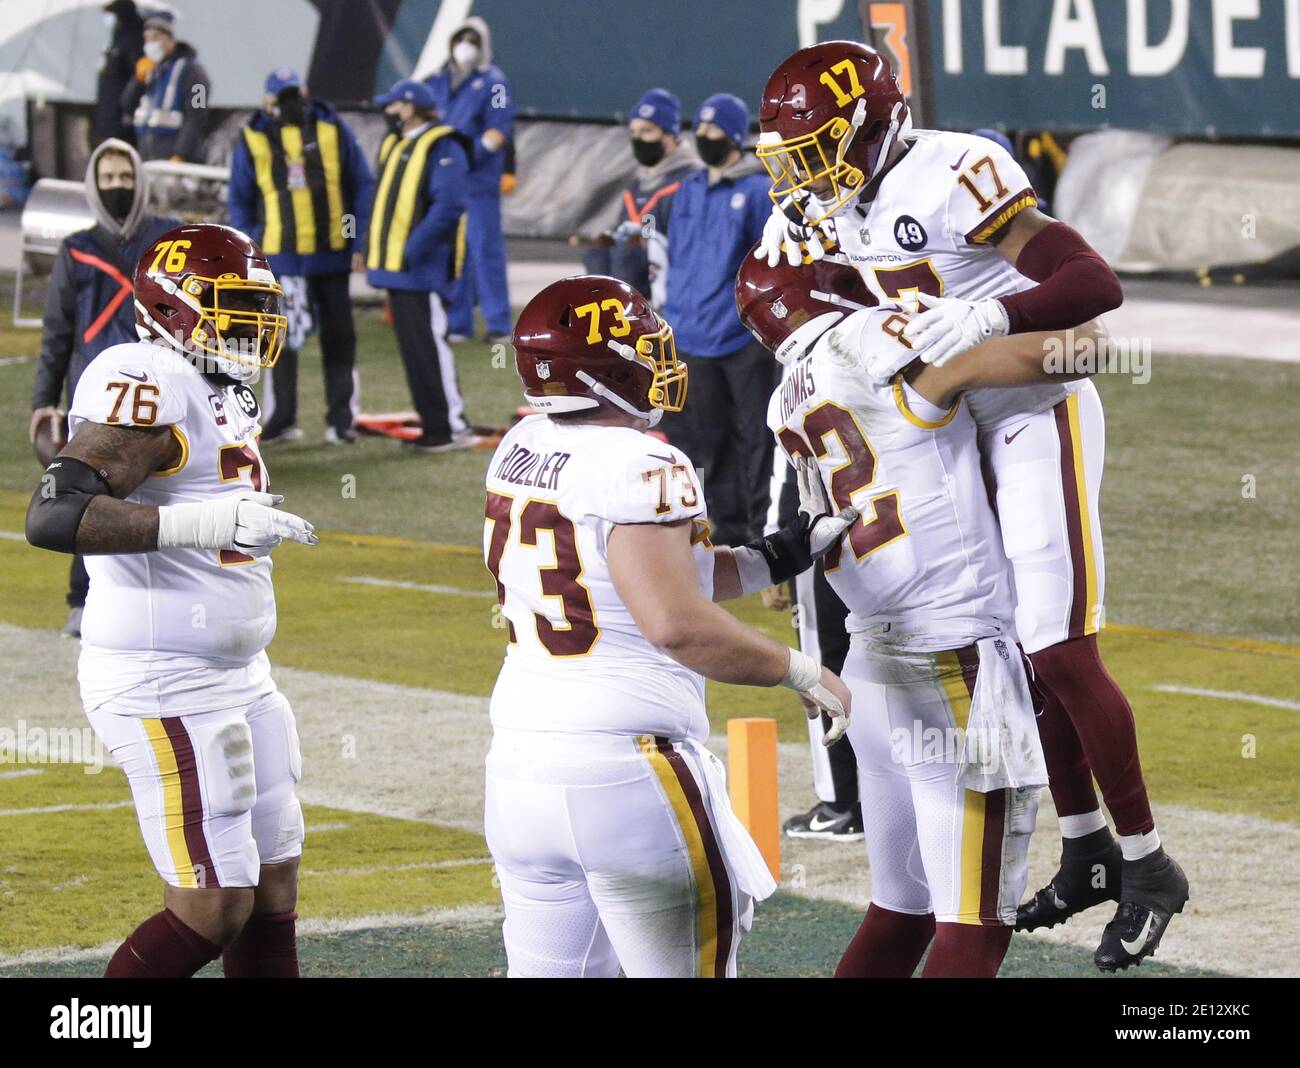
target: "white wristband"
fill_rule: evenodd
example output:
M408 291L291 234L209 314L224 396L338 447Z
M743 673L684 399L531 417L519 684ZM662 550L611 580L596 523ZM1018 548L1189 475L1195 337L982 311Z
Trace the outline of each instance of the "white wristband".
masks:
M789 650L789 662L786 674L780 684L801 692L810 690L821 681L821 667L815 659L792 647Z
M159 507L159 549L179 548L219 549L229 548L233 542L235 518L238 499L229 499L218 502L189 502Z
M769 587L773 584L769 565L762 553L754 549L742 546L732 548L731 552L735 562L742 593L749 594Z

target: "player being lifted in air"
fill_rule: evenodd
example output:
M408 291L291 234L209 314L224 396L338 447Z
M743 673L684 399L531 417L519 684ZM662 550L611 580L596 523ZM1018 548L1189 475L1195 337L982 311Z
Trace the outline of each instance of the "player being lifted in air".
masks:
M913 129L908 106L884 57L861 43L839 41L799 50L777 67L764 88L757 153L773 177L774 210L757 255L771 264L831 257L855 268L879 302L900 302L916 313L903 330L913 349L888 348L862 372L880 386L913 357L940 368L980 342L998 336L1074 327L1118 306L1123 296L1113 271L1072 228L1041 213L1026 174L1009 154L989 140L966 134ZM1020 909L1019 929L1051 926L1107 899L1120 902L1094 956L1103 970L1127 967L1154 952L1172 915L1188 900L1187 879L1159 842L1143 780L1131 706L1101 661L1096 636L1102 625L1105 573L1098 505L1104 453L1104 418L1096 388L1086 380L971 392L966 401L992 481L1003 545L1015 578L1015 632L1048 699L1040 730L1064 839L1060 867L1050 884ZM1094 793L1095 776L1120 839L1113 840Z
M768 425L792 461L815 460L835 505L856 507L860 517L825 558L826 579L848 610L850 645L843 672L856 712L848 731L857 761L873 901L836 974L845 977L908 977L933 939L924 973L928 977L993 977L1005 954L1027 879L1027 853L1041 787L1048 783L1025 667L1015 644L1009 569L981 474L975 424L961 393L974 387L1012 386L1045 380L1042 332L996 340L942 369L906 359L908 315L895 304L878 308L855 269L824 260L798 267L746 257L736 284L740 319L783 364L783 378L769 405ZM876 385L862 368L881 359L905 365L890 381ZM1078 333L1097 337L1091 325Z
M849 694L838 678L809 657L750 628L713 603L782 582L834 546L857 512L831 513L818 479L804 476L798 523L745 548L712 547L696 470L687 456L645 431L686 402L687 368L677 358L672 329L633 288L610 277L586 276L557 281L535 296L518 318L512 342L527 401L535 411L507 433L488 466L484 550L508 627L509 645L490 703L494 739L487 760L485 824L505 906L504 939L511 976L599 977L722 977L735 975L737 946L754 906L775 888L762 857L731 811L720 762L706 748L705 679L759 686L787 685L835 717L831 739L841 736L849 716Z
M27 538L36 547L85 555L91 586L84 613L78 679L87 718L127 775L147 850L164 884L164 908L129 934L107 965L107 977L186 977L221 954L227 977L297 976L295 907L304 822L295 791L302 763L293 713L271 678L265 649L277 627L269 553L286 539L315 545L312 525L276 506L258 448L258 405L249 384L278 357L287 324L280 310L281 290L259 248L242 233L214 224L173 228L145 251L134 277L139 342L116 345L100 354L81 376L69 414L70 441L47 469L27 511Z

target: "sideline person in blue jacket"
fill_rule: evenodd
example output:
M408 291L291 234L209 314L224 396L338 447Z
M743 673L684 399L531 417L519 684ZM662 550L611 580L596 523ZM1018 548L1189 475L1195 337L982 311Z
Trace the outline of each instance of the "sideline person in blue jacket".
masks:
M738 546L762 535L769 494L773 442L765 420L768 398L777 381L777 364L740 322L735 306L734 285L739 265L760 236L770 212L769 179L756 159L742 149L750 118L745 103L733 94L718 93L705 100L695 118L695 145L705 168L685 177L674 197L668 247L668 279L665 317L673 326L680 355L690 368L690 397L683 412L662 421L667 435L703 468L704 489L717 543Z
M289 318L288 340L274 368L264 374L262 443L302 437L296 425L298 354L314 322L319 329L327 408L325 440L330 443L354 441L356 335L349 292L349 271L365 269L358 249L373 191L374 177L350 127L327 103L307 96L297 72L281 67L266 79L262 110L252 117L233 146L228 206L231 224L259 242L285 292L284 309Z
M452 340L464 340L473 335L473 312L476 304L482 309L489 341L507 340L512 330L506 269L506 249L501 220L501 199L508 147L513 131L515 108L508 81L493 61L490 30L483 18L470 17L452 33L450 59L427 83L434 94L442 121L452 124L471 144L469 187L468 257L465 272L456 289L449 315Z
M415 408L422 420L423 434L410 446L429 453L471 447L474 439L465 419L452 350L448 342L445 302L464 262L468 160L461 135L437 119L433 94L426 84L404 79L374 102L385 110L391 128L379 150L376 191L366 233L368 279L371 285L388 291L396 335Z
M43 422L49 426L55 453L66 443L65 411L59 401L65 396L69 407L81 373L100 352L115 345L137 341L133 284L137 264L153 240L182 223L180 219L150 213L147 175L134 148L123 140L109 139L99 144L90 157L84 178L86 201L96 220L95 226L72 233L62 242L50 275L44 309L40 355L33 390L29 439L34 443ZM78 637L89 581L81 555L72 557L66 636ZM40 458L45 465L53 459L53 454Z

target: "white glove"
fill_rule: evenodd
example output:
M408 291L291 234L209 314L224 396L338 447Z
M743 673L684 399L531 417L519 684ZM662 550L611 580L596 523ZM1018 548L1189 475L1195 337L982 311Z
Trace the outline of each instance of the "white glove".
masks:
M809 555L816 561L840 541L844 534L858 519L859 511L851 505L835 513L822 481L816 461L807 456L798 456L793 459L799 498L798 510L807 520Z
M940 368L955 357L992 337L1006 335L1011 327L1003 304L993 297L977 301L939 297L918 293L917 302L926 310L912 319L903 331L903 337L913 345L913 356Z
M828 747L838 741L846 733L850 717L840 700L828 688L821 684L821 668L817 661L799 650L790 648L787 673L781 684L795 689L810 720L818 717L824 711L833 719L830 728L823 737L823 745Z
M776 266L783 255L790 266L800 266L806 258L810 261L821 260L827 253L827 248L836 245L833 221L827 218L814 228L792 220L786 210L794 210L791 199L787 198L782 203L774 206L765 226L759 245L754 254L756 259L765 260L770 268Z
M255 557L266 556L286 538L308 545L319 544L312 524L294 514L272 507L284 501L283 496L250 490L240 494L223 497L212 501L190 502L159 507L159 549L176 548L194 548L239 551Z

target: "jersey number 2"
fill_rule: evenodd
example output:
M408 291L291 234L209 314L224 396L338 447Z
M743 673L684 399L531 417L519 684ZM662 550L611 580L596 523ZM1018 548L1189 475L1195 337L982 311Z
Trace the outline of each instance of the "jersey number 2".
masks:
M538 567L542 596L558 599L565 626L558 626L541 613L534 613L537 636L542 645L554 657L582 656L589 652L599 636L589 592L581 582L583 570L577 547L576 531L572 521L562 514L554 503L533 499L526 503L519 516L518 542L523 546L537 547L539 531L550 532L554 548L555 566ZM499 577L501 562L511 535L513 497L490 491L487 495L486 518L492 525L487 556L487 565L497 584L498 601L504 608L505 588ZM510 624L510 641L515 641L514 627Z
M831 474L829 490L837 508L851 506L854 494L869 487L875 476L877 457L849 409L828 401L809 411L803 420L803 436L788 428L782 428L779 439L788 455L809 455L819 460L828 454L827 440L833 434L846 458ZM864 508L860 506L861 516L848 532L848 541L856 558L860 559L907 533L900 511L900 500L897 490L871 497ZM839 566L842 547L842 541L825 554L825 568L831 570Z

